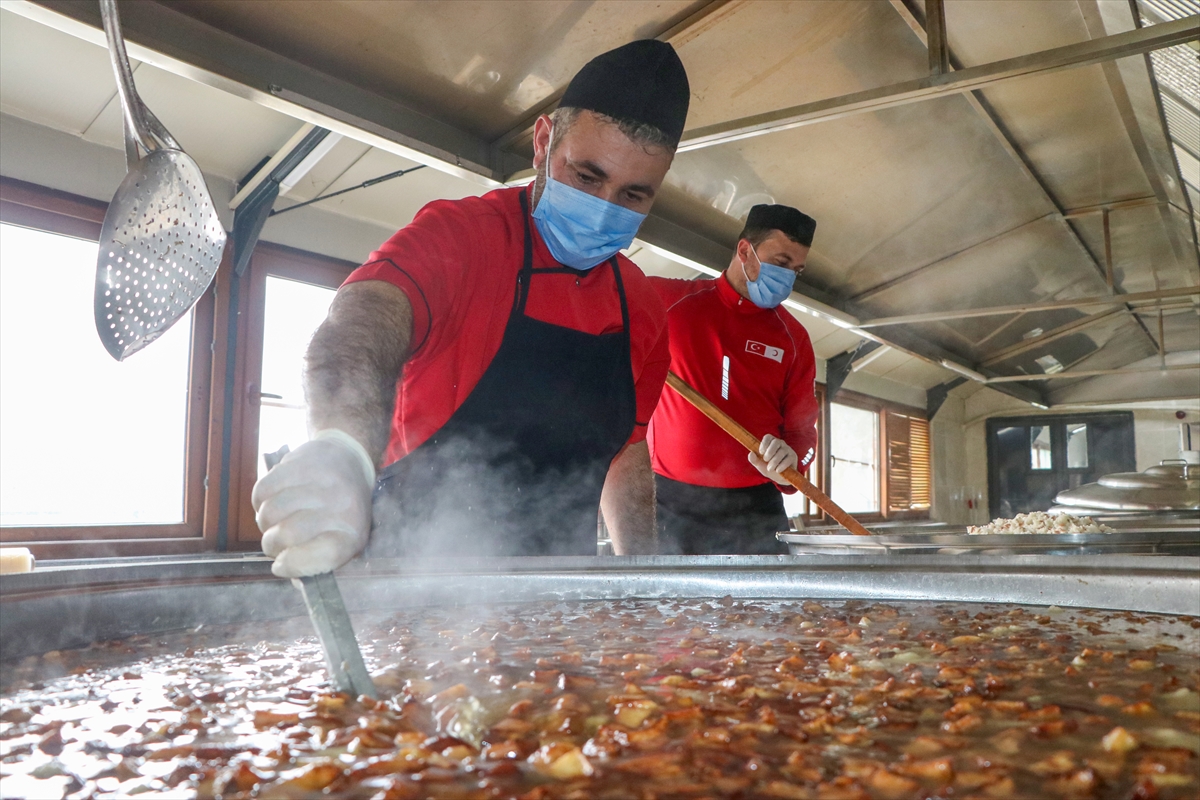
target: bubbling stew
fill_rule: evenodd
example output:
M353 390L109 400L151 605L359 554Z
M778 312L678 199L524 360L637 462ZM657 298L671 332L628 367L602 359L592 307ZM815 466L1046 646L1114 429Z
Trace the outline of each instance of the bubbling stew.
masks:
M743 600L634 600L420 608L360 620L359 638L381 699L340 695L328 689L321 653L305 619L236 630L213 628L99 644L84 650L53 652L4 666L0 699L0 795L6 798L218 797L223 798L523 798L775 798L803 800L922 800L926 798L1196 798L1200 793L1200 620L1143 613L921 602Z

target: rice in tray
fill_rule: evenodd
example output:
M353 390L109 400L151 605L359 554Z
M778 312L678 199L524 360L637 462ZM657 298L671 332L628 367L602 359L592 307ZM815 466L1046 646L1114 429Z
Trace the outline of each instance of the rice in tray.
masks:
M1115 529L1096 522L1090 517L1076 517L1065 513L1053 515L1043 512L1031 512L1011 518L997 518L988 524L980 526L968 526L967 533L973 535L1030 534L1073 534L1096 533L1114 533Z

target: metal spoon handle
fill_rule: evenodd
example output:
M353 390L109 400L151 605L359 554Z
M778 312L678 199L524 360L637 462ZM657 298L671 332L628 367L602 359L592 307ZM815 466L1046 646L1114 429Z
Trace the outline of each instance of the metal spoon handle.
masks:
M129 168L137 161L135 143L146 153L162 148L181 149L176 141L152 112L145 106L137 92L122 32L116 0L99 0L103 25L107 39L110 58L114 71L125 123L126 154Z
M377 699L376 689L367 671L338 585L332 572L303 577L295 581L301 591L325 655L332 682L336 689L357 698L360 694Z

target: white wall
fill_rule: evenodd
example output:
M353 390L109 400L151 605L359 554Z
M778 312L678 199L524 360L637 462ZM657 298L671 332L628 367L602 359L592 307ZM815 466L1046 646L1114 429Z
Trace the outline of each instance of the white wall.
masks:
M964 426L965 402L963 398L952 393L945 401L932 420L930 428L933 466L933 497L931 518L938 521L956 525L972 524L974 520L967 505L968 498L972 498L979 485L971 483L967 470L967 459L966 438ZM986 493L986 480L982 487Z
M1176 419L1176 410L1156 409L1134 410L1135 424L1135 440L1138 470L1142 471L1167 459L1175 459L1179 457L1180 434L1180 425L1183 421L1192 425L1192 449L1200 449L1200 416L1195 412L1189 413L1185 411L1186 416L1184 420Z
M960 508L960 516L965 518L958 524L980 524L989 521L988 504L988 475L987 462L986 419L995 416L1027 415L1038 411L1028 404L994 390L972 384L966 384L950 394L952 399L957 392L966 395L963 401L963 422L961 439L962 453L962 473L953 473L945 477L951 480L958 474L964 475L963 487L971 492L972 508ZM935 464L935 471L941 470Z

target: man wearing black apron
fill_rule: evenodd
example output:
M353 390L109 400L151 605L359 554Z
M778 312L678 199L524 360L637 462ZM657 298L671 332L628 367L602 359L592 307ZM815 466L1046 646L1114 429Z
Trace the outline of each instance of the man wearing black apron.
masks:
M686 74L673 48L660 42L639 40L591 60L571 82L554 116L538 118L534 135L536 182L461 200L431 202L346 281L307 352L305 380L312 440L294 451L256 485L252 499L276 575L291 577L330 571L363 550L380 555L595 555L597 510L602 510L617 553L656 552L654 485L644 436L669 364L664 307L644 275L618 252L630 245L665 176L684 127L689 95Z

